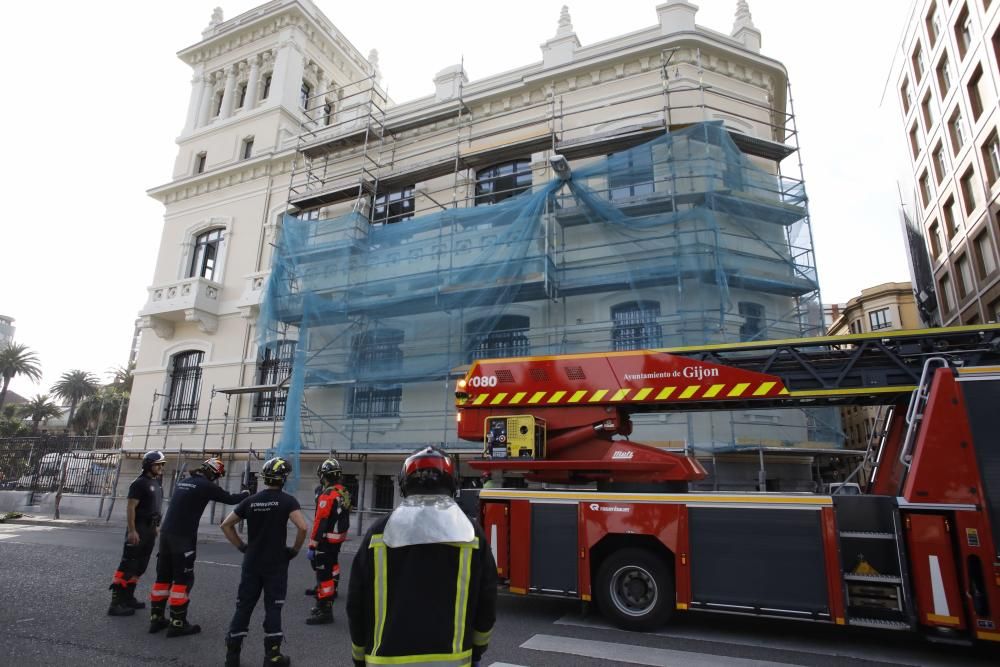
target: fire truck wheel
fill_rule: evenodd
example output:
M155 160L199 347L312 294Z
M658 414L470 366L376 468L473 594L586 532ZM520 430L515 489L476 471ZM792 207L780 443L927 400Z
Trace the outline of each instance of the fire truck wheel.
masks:
M674 577L670 565L652 552L638 548L627 548L609 555L599 569L597 577L596 598L602 612L607 619L624 629L638 631L652 630L667 622L674 609L675 601Z

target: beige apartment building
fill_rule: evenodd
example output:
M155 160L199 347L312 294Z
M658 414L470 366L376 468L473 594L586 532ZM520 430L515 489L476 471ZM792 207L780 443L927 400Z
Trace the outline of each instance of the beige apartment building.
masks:
M973 324L1000 320L1000 206L996 200L1000 189L1000 152L998 96L1000 85L1000 3L989 0L920 0L914 4L903 39L896 84L905 129L915 191L917 218L921 221L933 270L940 319L943 325Z
M831 306L833 320L827 332L830 336L855 334L906 329L918 329L922 327L911 282L890 282L863 289L860 295L852 298L845 304ZM846 406L840 408L845 447L852 449L866 449L872 437L884 427L886 412L882 407L862 406Z
M331 451L341 458L364 507L391 507L398 460L418 445L442 443L464 456L479 449L455 437L454 382L475 358L636 349L819 335L824 330L795 125L784 65L761 53L761 37L745 1L734 2L735 22L725 33L696 25L697 6L682 0L650 6L650 27L595 44L581 45L566 9L554 21L538 61L472 82L460 64L441 68L427 97L399 103L386 97L375 51L364 57L310 0L275 0L227 21L217 11L199 42L178 53L193 70L191 97L172 180L149 191L165 208L163 236L148 299L140 314L143 329L124 441L129 452L160 446L189 462L210 451L237 463L273 450L301 458L307 470ZM636 418L636 440L695 452L713 468L716 488L757 488L763 477L755 467L723 469L743 449L784 451L767 475L809 478L812 453L829 444L830 428L800 411L645 416Z

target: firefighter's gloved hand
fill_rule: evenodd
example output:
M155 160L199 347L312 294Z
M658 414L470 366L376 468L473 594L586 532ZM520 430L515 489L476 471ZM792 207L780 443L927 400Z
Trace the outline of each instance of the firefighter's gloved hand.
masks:
M286 547L286 556L289 561L293 560L298 554L298 550L291 547Z
M307 555L306 556L308 561L313 561L315 557L315 549L311 548L310 547L307 551Z
M241 543L237 548L241 553L245 553L248 547L249 546L245 543Z

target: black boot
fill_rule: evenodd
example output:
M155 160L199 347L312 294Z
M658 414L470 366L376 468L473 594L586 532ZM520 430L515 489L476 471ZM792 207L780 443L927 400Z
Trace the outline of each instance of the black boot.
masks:
M307 588L309 589L305 589L305 595L309 597L315 597L316 592L316 588Z
M281 637L276 637L272 638L265 638L265 654L263 663L264 667L286 667L291 664L290 657L281 654L280 649L282 640Z
M134 615L135 610L132 606L128 604L127 589L118 586L112 585L110 589L112 593L112 599L107 614L110 616L129 616Z
M311 609L309 619L308 617L305 624L312 625L330 624L334 623L334 619L332 611L332 603L327 600L317 602L317 606Z
M201 630L200 625L188 623L187 618L188 604L186 604L170 608L170 623L165 635L169 638L198 634Z
M126 590L128 597L127 604L134 609L145 609L145 603L137 600L135 594L136 585L137 584L133 583L128 585Z
M240 667L240 657L242 645L242 638L227 638L226 643L227 651L226 656L225 667Z
M150 618L149 633L156 633L169 627L170 623L166 616L166 601L151 602L151 613Z

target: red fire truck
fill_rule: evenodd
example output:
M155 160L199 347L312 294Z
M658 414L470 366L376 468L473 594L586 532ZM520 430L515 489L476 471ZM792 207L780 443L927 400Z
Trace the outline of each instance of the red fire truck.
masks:
M525 480L518 488L485 488L479 495L481 521L494 551L502 584L514 594L561 596L596 602L608 619L628 629L649 629L666 622L678 610L699 610L802 619L846 625L920 631L953 639L1000 640L1000 325L974 326L671 349L486 360L474 362L456 390L459 438L483 443L483 456L468 463L475 468ZM859 494L719 493L687 492L688 484L707 475L695 457L631 441L632 415L643 412L733 410L845 405L889 405L885 429L872 447Z

